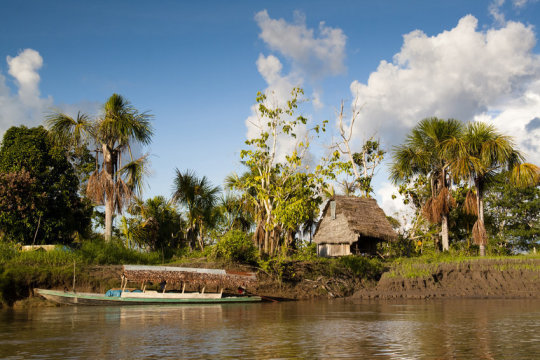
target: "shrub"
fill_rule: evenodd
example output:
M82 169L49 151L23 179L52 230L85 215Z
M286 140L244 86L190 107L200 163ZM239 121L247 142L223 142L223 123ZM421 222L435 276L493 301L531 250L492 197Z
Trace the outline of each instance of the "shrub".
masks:
M77 251L85 262L89 264L97 264L101 265L112 264L160 264L164 259L163 255L159 252L142 252L137 250L126 248L122 242L117 239L112 239L109 243L101 239L96 239L83 242L81 248Z
M305 261L312 261L317 260L317 244L313 242L311 243L305 241L300 243L296 252L294 256L293 257L294 260Z
M338 263L349 269L357 276L367 279L379 279L385 270L385 266L379 259L375 258L370 258L359 256L350 255L348 256L344 256L337 259Z
M257 250L249 236L249 235L239 230L231 230L225 234L225 236L214 246L213 257L222 259L226 261L253 264L257 262Z

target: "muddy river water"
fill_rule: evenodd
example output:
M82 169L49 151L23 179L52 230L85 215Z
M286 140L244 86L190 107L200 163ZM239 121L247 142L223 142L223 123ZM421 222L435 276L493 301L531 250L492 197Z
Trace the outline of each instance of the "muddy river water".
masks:
M540 359L540 300L472 300L444 300L385 302L350 301L345 300L277 303L150 307L66 307L0 310L0 359L284 359L288 358L321 359L345 358L368 359Z

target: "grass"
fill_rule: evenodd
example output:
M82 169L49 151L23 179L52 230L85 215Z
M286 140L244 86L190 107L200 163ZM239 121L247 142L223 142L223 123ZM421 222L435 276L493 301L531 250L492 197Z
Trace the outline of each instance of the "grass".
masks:
M491 256L481 257L464 255L457 253L448 252L442 253L427 254L419 257L411 258L396 258L389 264L390 270L383 276L391 278L401 277L404 278L423 278L431 276L442 264L455 265L458 269L460 266L471 265L478 266L483 269L495 269L500 271L515 270L523 270L540 271L540 262L534 261L540 259L540 255L536 254L519 255L511 256Z

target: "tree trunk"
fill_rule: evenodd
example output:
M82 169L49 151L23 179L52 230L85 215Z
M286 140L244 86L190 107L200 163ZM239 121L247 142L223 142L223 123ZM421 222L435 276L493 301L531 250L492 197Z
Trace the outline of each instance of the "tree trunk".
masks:
M104 237L106 242L110 242L112 238L112 218L114 210L114 204L113 200L106 196L105 201L105 232Z
M104 237L106 242L110 242L112 238L112 225L114 209L114 166L115 166L113 154L110 151L106 144L103 144L102 148L103 152L104 164L104 168L105 172L109 175L112 183L107 185L107 187L111 186L113 188L108 190L110 191L106 191L105 200L105 232Z
M264 238L264 252L265 254L269 254L269 236L270 234L268 229L265 229Z
M449 243L448 222L448 217L446 214L442 215L441 224L441 230L442 246L442 250L444 251L448 251L449 249Z
M476 183L477 193L477 209L478 207L477 221L482 224L483 228L484 226L484 208L483 195L483 191L480 180L478 180L474 183ZM479 256L483 257L486 256L486 252L485 245L486 244L483 243L479 244Z
M485 245L481 244L479 246L479 256L483 257L486 256Z

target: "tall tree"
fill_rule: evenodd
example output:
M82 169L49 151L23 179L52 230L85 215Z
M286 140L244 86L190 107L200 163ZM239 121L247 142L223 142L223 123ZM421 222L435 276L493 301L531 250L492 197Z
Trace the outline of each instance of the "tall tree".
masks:
M67 141L75 147L83 146L92 146L96 154L96 162L95 169L88 180L87 191L87 196L100 205L105 204L105 239L110 240L112 236L112 222L114 213L121 213L125 205L133 195L141 192L143 177L145 173L145 156L134 159L131 146L136 142L145 145L150 143L153 131L150 121L152 117L149 113L141 113L134 108L129 101L120 95L114 93L106 102L103 107L103 113L92 121L88 116L80 114L75 118L63 113L54 113L48 116L47 124L58 140ZM128 158L127 163L123 163L123 156Z
M78 195L78 180L73 166L68 160L64 149L51 141L48 131L42 127L28 128L23 126L9 128L4 135L0 151L0 229L13 240L25 243L69 243L73 241L75 232L84 234L89 230L92 207Z
M218 201L218 196L221 189L217 186L213 186L205 176L198 178L193 170L187 170L183 173L176 169L176 176L174 180L173 195L173 201L174 201L186 207L188 220L187 236L190 246L193 250L197 239L201 250L204 248L204 233L205 227L213 225L214 220L213 213Z
M477 215L477 220L473 227L473 238L480 247L480 255L484 257L487 241L487 235L484 223L484 197L487 186L492 182L498 173L508 170L510 175L508 180L517 186L532 186L538 183L540 169L535 165L523 162L524 157L516 148L511 138L498 132L494 126L481 122L473 122L468 124L462 136L448 140L445 147L452 157L451 168L456 179L462 179L468 181L474 186L476 193L470 193L466 202L468 209Z
M499 180L493 183L488 189L485 196L486 222L486 231L497 240L498 245L515 253L525 251L530 251L535 248L540 250L540 186L533 186L524 188L515 186L506 180L507 178L506 174L502 174L498 176Z
M309 138L297 139L294 149L285 153L278 138L295 141L298 127L307 124L307 117L294 115L303 94L303 89L296 88L291 91L291 97L285 104L281 105L268 99L266 94L258 93L257 98L260 127L259 135L246 141L247 149L241 151L241 161L249 170L242 176L232 175L234 188L244 193L245 197L251 201L256 211L255 217L257 224L254 235L254 240L261 253L274 255L285 235L288 242L292 242L291 233L300 224L307 220L313 203L311 200L320 201L315 190L321 186L321 178L315 174L320 171L318 166L314 172L309 172L303 161L309 145ZM327 121L323 121L322 125L316 125L306 133L324 131ZM279 161L280 156L285 160Z
M127 210L135 218L122 220L124 227L128 227L124 231L128 241L132 240L140 246L149 248L152 250L162 250L166 249L171 250L179 248L184 225L184 221L171 200L170 202L162 196L158 196L144 201L138 198L134 198Z
M394 148L390 176L394 183L401 183L406 182L412 177L421 175L429 177L431 192L431 197L423 204L422 213L431 222L441 224L441 231L442 247L445 251L449 249L448 226L448 215L451 208L455 203L449 190L450 183L449 170L451 159L445 145L447 141L461 137L462 123L454 119L445 120L436 118L426 118L420 122L407 136L404 144Z
M364 197L370 197L373 190L371 184L373 177L376 173L378 167L382 161L386 152L380 146L380 142L371 137L362 145L360 152L353 152L352 148L352 144L354 125L362 109L357 105L358 97L353 106L350 121L346 122L345 118L344 101L341 102L340 110L337 115L338 119L338 128L341 139L333 144L330 149L335 149L328 161L326 175L335 180L337 175L344 173L348 176L352 176L354 180L350 182L346 179L342 181L338 181L343 187L345 195L353 195L359 189Z

